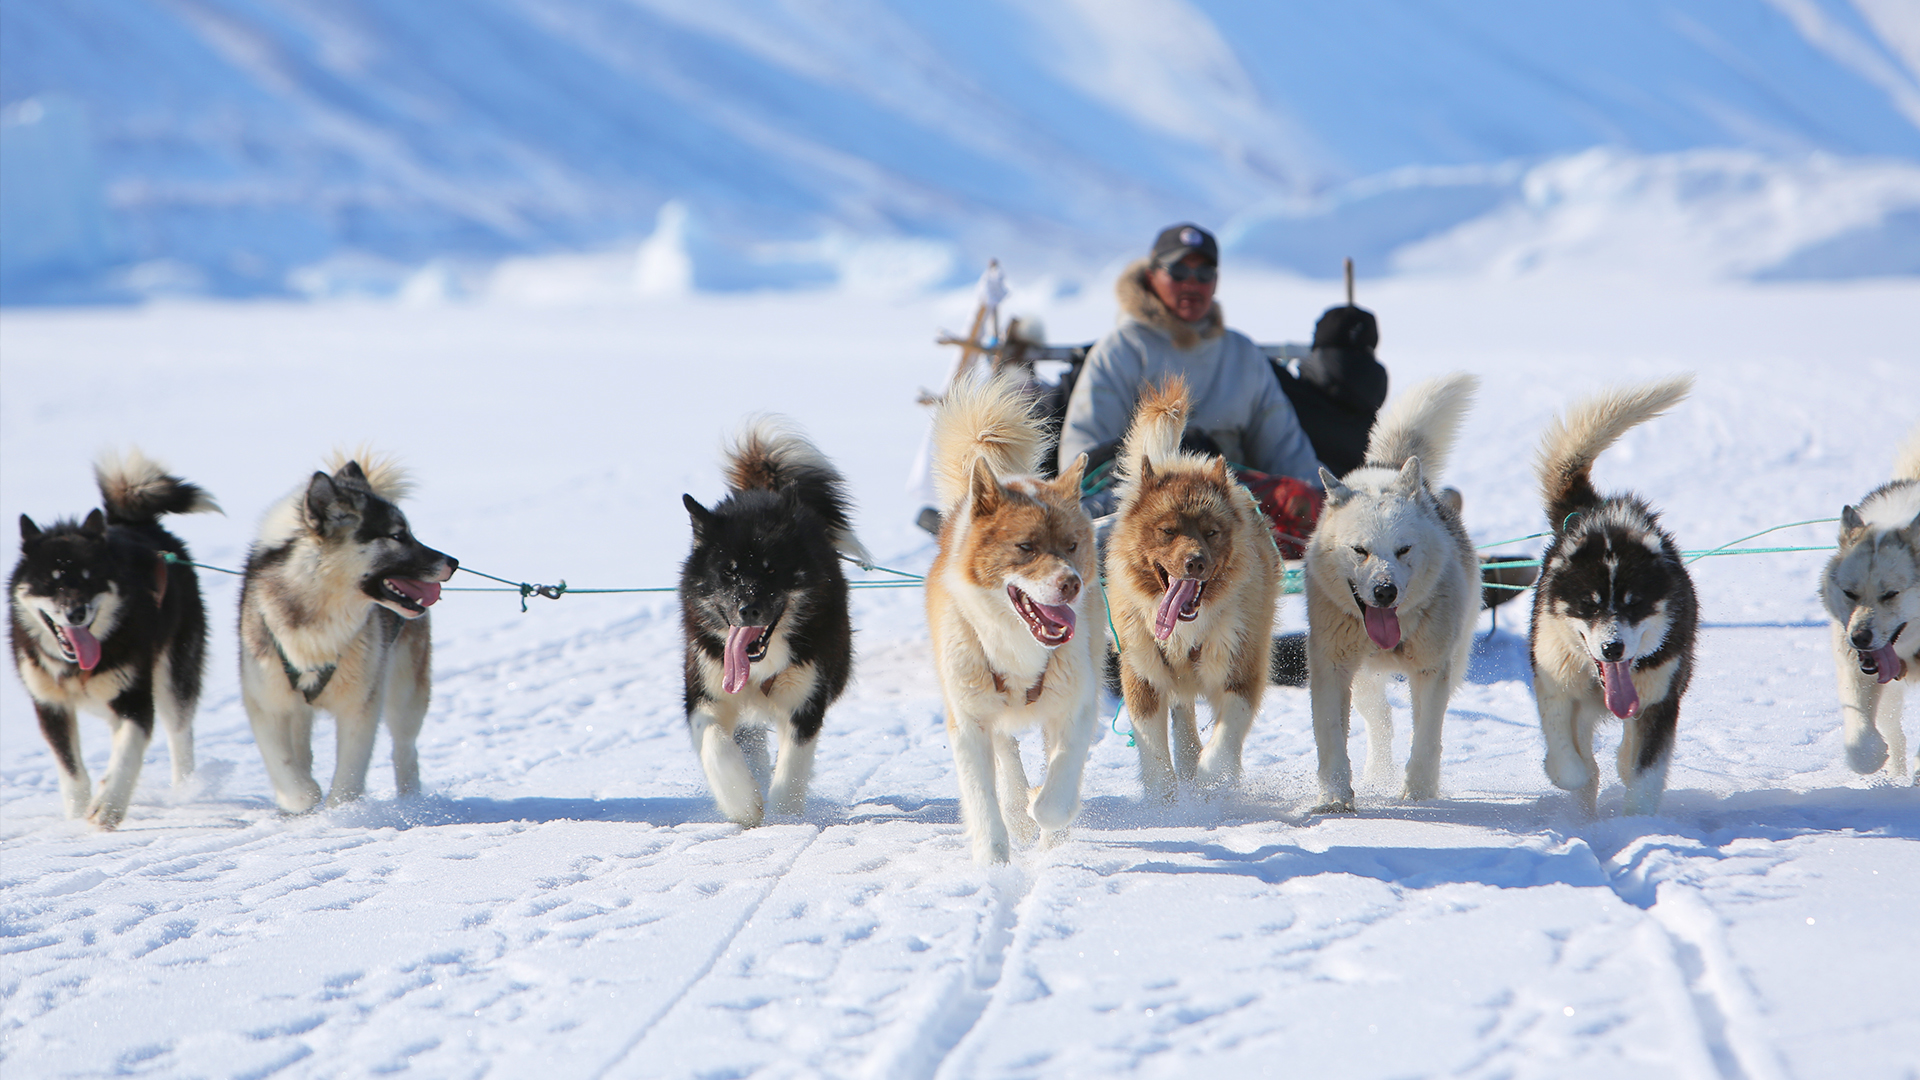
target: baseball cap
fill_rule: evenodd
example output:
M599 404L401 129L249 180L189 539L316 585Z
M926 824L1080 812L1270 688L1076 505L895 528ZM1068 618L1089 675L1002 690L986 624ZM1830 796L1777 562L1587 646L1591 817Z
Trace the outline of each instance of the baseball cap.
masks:
M1191 254L1199 254L1207 263L1218 266L1218 247L1213 235L1192 223L1182 223L1163 229L1156 238L1150 256L1155 265L1169 265L1179 262Z

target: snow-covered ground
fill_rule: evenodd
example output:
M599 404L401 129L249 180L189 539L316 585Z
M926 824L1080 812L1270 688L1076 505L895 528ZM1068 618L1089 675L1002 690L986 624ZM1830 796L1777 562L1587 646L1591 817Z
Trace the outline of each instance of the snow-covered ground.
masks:
M1374 786L1351 818L1308 816L1314 755L1303 690L1274 689L1252 733L1243 797L1164 810L1139 803L1133 752L1111 731L1093 748L1086 813L1067 844L988 872L967 860L917 590L858 593L858 681L828 717L808 814L747 831L717 820L683 730L674 606L665 595L570 596L521 614L513 596L451 593L435 610L436 696L421 743L425 796L396 803L382 741L367 801L300 819L276 814L236 691L232 578L202 575L215 627L194 787L172 792L156 746L124 829L100 834L61 818L54 771L17 677L0 686L0 1067L7 1076L1020 1076L1919 1077L1920 793L1904 779L1856 777L1842 766L1828 631L1814 592L1817 552L1708 559L1695 565L1708 626L1662 815L1622 819L1617 782L1602 791L1600 820L1583 820L1542 775L1519 604L1503 610L1449 711L1442 800L1404 805ZM200 560L237 567L260 512L337 446L367 441L404 457L421 483L409 510L421 538L494 575L588 587L669 586L687 538L680 492L716 497L718 439L748 411L773 408L799 419L851 476L865 538L890 566L919 571L931 556L901 481L926 419L911 397L951 363L931 334L964 327L965 297L882 300L835 294L469 305L176 306L0 314L0 518L78 513L93 503L90 456L134 441L214 492L230 515L175 519ZM1694 398L1603 458L1599 479L1649 495L1687 548L1710 547L1776 524L1831 516L1885 478L1895 443L1920 416L1920 284L1699 286L1642 278L1490 282L1405 278L1369 289L1396 386L1454 368L1479 372L1486 386L1451 474L1481 542L1533 534L1541 523L1526 464L1544 420L1578 390L1685 370L1700 374ZM1221 294L1231 322L1263 340L1301 340L1331 296L1316 283L1229 275ZM1070 296L1015 295L1014 308L1044 314L1056 342L1091 339L1112 319L1105 287ZM1766 544L1826 544L1832 525L1773 533ZM95 774L104 765L105 725L82 729Z

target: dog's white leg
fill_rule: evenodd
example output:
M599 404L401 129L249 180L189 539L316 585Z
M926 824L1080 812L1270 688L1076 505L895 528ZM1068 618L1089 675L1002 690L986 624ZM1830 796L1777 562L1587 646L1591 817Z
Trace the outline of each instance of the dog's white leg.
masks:
M736 723L733 734L733 740L740 750L744 761L757 789L764 792L768 790L773 770L768 743L769 731L757 723Z
M1176 775L1182 780L1191 783L1200 777L1202 749L1197 722L1197 701L1175 699L1170 708L1170 742Z
M1123 665L1123 693L1139 761L1141 781L1146 799L1172 802L1176 797L1176 784L1169 748L1168 702L1158 690Z
M307 813L320 803L323 793L312 777L311 733L314 710L288 686L276 664L269 675L260 662L250 656L242 659L242 698L277 804L283 811L294 814Z
M390 735L397 797L407 797L418 793L420 786L417 742L431 698L431 641L427 617L406 623L397 639L387 674L384 713Z
M1907 775L1907 744L1902 725L1904 686L1897 684L1889 684L1883 687L1875 714L1876 726L1889 746L1889 767L1891 774L1897 777Z
M123 820L138 778L150 739L152 718L148 714L145 725L125 717L115 717L114 722L111 756L98 793L88 809L87 819L103 829L115 829Z
M1449 666L1432 671L1415 673L1410 680L1412 707L1412 730L1403 799L1412 800L1432 799L1438 797L1442 755L1442 735L1446 709L1453 683Z
M43 735L54 753L63 807L67 818L82 818L87 814L91 796L91 781L82 756L77 713L61 704L36 699L35 705Z
M1592 761L1590 742L1582 742L1577 715L1580 710L1578 700L1536 667L1534 680L1537 705L1546 748L1543 764L1547 776L1555 786L1578 795L1585 793L1582 804L1590 806L1597 789L1597 770ZM1585 730L1590 739L1591 726L1589 722Z
M772 813L797 815L803 813L810 784L818 738L802 740L797 733L797 726L789 719L781 723L777 763L772 774L768 804Z
M1366 723L1368 742L1365 770L1368 783L1381 787L1390 785L1394 772L1394 731L1391 713L1385 691L1386 678L1383 674L1367 673L1356 678L1353 689L1354 706Z
M1007 830L1012 838L1023 845L1032 843L1038 838L1039 828L1029 813L1028 804L1033 795L1021 758L1018 741L1011 733L1001 730L990 735L994 753L997 797Z
M1214 715L1213 731L1198 761L1195 774L1197 787L1210 794L1222 793L1237 787L1241 780L1243 747L1255 715L1256 707L1250 696L1229 690L1208 699Z
M172 785L178 788L190 779L195 767L194 744L192 725L194 702L180 700L174 690L171 665L164 653L154 668L154 700L156 719L168 737Z
M1354 671L1337 667L1317 654L1309 635L1310 699L1319 765L1318 776L1323 803L1313 809L1315 813L1351 812L1354 808L1351 766L1347 743Z
M1033 818L1049 835L1042 840L1049 845L1057 843L1081 810L1081 786L1084 768L1097 724L1095 696L1089 691L1063 716L1049 722L1046 741L1047 771L1043 784L1033 792L1029 808Z
M380 720L385 688L381 678L369 691L365 699L335 710L336 730L336 766L326 802L329 807L339 806L356 800L364 794L366 774L369 768Z
M688 717L690 734L718 808L726 818L746 827L758 826L763 818L763 802L760 786L750 771L739 744L725 726L713 703L709 702L706 707L695 709ZM725 720L737 719L730 712Z
M1843 739L1849 766L1858 773L1869 774L1878 771L1887 761L1889 754L1888 740L1883 735L1884 728L1876 723L1880 704L1887 696L1884 686L1859 670L1857 654L1847 641L1845 627L1836 623L1831 626L1843 726Z
M1008 862L1010 856L1010 841L995 793L995 771L988 719L960 714L950 708L947 726L954 757L962 819L976 862L985 865Z

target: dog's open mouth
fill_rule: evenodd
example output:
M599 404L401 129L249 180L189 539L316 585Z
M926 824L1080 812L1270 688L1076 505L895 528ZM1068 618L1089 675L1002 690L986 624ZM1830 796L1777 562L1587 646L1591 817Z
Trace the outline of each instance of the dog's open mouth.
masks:
M441 597L441 583L416 579L396 578L384 578L381 583L386 597L414 614L422 614Z
M1640 700L1631 676L1632 658L1616 661L1595 660L1602 687L1605 704L1609 711L1619 718L1626 719L1636 715L1640 706Z
M1164 570L1159 571L1165 591L1155 616L1154 633L1156 640L1165 641L1170 637L1178 622L1190 622L1197 618L1206 582L1195 578L1170 578Z
M1362 600L1357 590L1350 583L1350 590L1360 610L1367 635L1376 646L1384 650L1391 650L1400 643L1402 634L1396 608L1371 607Z
M1891 636L1885 645L1874 650L1858 650L1860 668L1863 673L1875 676L1878 683L1883 684L1905 678L1907 665L1895 650L1895 643L1908 624L1903 623Z
M83 671L91 671L98 665L101 655L101 647L97 638L85 626L66 626L55 623L43 610L40 615L53 633L65 659L69 662L74 663Z
M723 654L723 691L730 694L738 692L747 683L751 664L765 658L771 642L773 630L778 620L774 623L762 626L729 626Z
M1033 600L1016 586L1008 585L1007 590L1014 607L1028 624L1031 634L1039 643L1050 648L1056 647L1071 640L1077 623L1077 616L1073 608L1067 605L1042 605Z

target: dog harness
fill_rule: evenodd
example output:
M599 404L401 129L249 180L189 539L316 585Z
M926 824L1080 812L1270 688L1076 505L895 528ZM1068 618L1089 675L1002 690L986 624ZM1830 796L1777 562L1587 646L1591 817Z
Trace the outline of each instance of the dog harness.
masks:
M276 638L269 633L291 687L302 695L308 704L312 704L327 686L337 669L337 665L329 664L310 671L304 671L294 666ZM311 688L302 685L310 676L314 682Z

